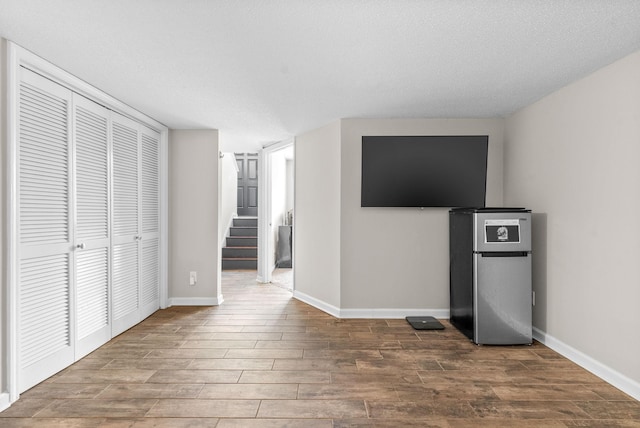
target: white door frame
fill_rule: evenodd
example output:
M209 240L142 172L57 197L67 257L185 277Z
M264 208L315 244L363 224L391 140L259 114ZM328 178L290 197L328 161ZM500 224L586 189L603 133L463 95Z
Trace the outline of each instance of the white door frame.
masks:
M263 146L259 153L259 186L258 227L258 266L257 281L263 283L271 283L273 267L269 253L270 244L273 239L270 232L271 224L272 200L272 184L271 180L272 172L271 155L281 150L294 146L294 138Z

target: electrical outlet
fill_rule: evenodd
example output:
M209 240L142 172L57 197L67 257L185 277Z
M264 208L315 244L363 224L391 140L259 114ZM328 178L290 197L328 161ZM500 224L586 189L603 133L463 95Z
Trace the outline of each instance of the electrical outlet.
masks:
M191 271L189 275L189 285L194 286L196 285L197 281L197 272L195 271Z

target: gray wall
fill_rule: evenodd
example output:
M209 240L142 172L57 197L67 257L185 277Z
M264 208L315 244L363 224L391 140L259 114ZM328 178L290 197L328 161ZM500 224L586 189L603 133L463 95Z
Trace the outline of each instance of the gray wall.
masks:
M315 305L324 303L323 309L331 311L340 308L340 122L335 122L328 125L296 137L295 144L295 179L294 258L294 286L297 297L306 296L316 299Z
M344 119L296 138L296 204L295 289L336 307L342 316L400 316L426 312L446 318L449 308L448 208L360 208L361 152L361 136L366 135L490 135L487 204L502 205L502 171L503 119Z
M348 119L342 121L341 139L341 306L343 310L360 309L428 309L436 315L447 315L449 303L448 208L360 208L361 166L361 143L363 135L489 135L489 149L487 191L487 205L502 205L502 147L503 121L499 119Z
M171 304L215 304L221 296L220 278L219 219L219 182L220 178L218 136L218 130L171 130L169 134L169 295ZM194 286L189 285L189 271L198 271L198 283Z
M537 300L534 310L534 326L567 348L568 353L585 354L635 382L635 389L640 391L640 233L640 52L634 54L558 91L515 114L507 120L505 151L505 204L529 206L534 211L533 234L533 284Z

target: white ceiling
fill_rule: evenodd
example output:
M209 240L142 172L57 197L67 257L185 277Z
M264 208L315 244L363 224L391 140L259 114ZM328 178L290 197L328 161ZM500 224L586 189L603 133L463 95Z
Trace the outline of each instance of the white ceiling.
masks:
M207 0L0 0L0 37L9 39L172 128L218 128L224 151L242 150L285 139L344 117L502 117L603 66L640 49L640 0Z

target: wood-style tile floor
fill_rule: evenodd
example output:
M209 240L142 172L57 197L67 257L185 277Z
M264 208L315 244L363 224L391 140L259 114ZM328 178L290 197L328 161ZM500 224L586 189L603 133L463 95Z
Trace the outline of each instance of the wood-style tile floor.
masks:
M223 273L224 304L218 307L174 307L160 311L65 370L24 393L18 402L0 415L1 427L261 427L455 427L640 427L640 403L542 345L497 347L474 345L446 322L444 331L415 331L403 320L336 319L291 297L285 288L255 283L255 272L232 271Z

